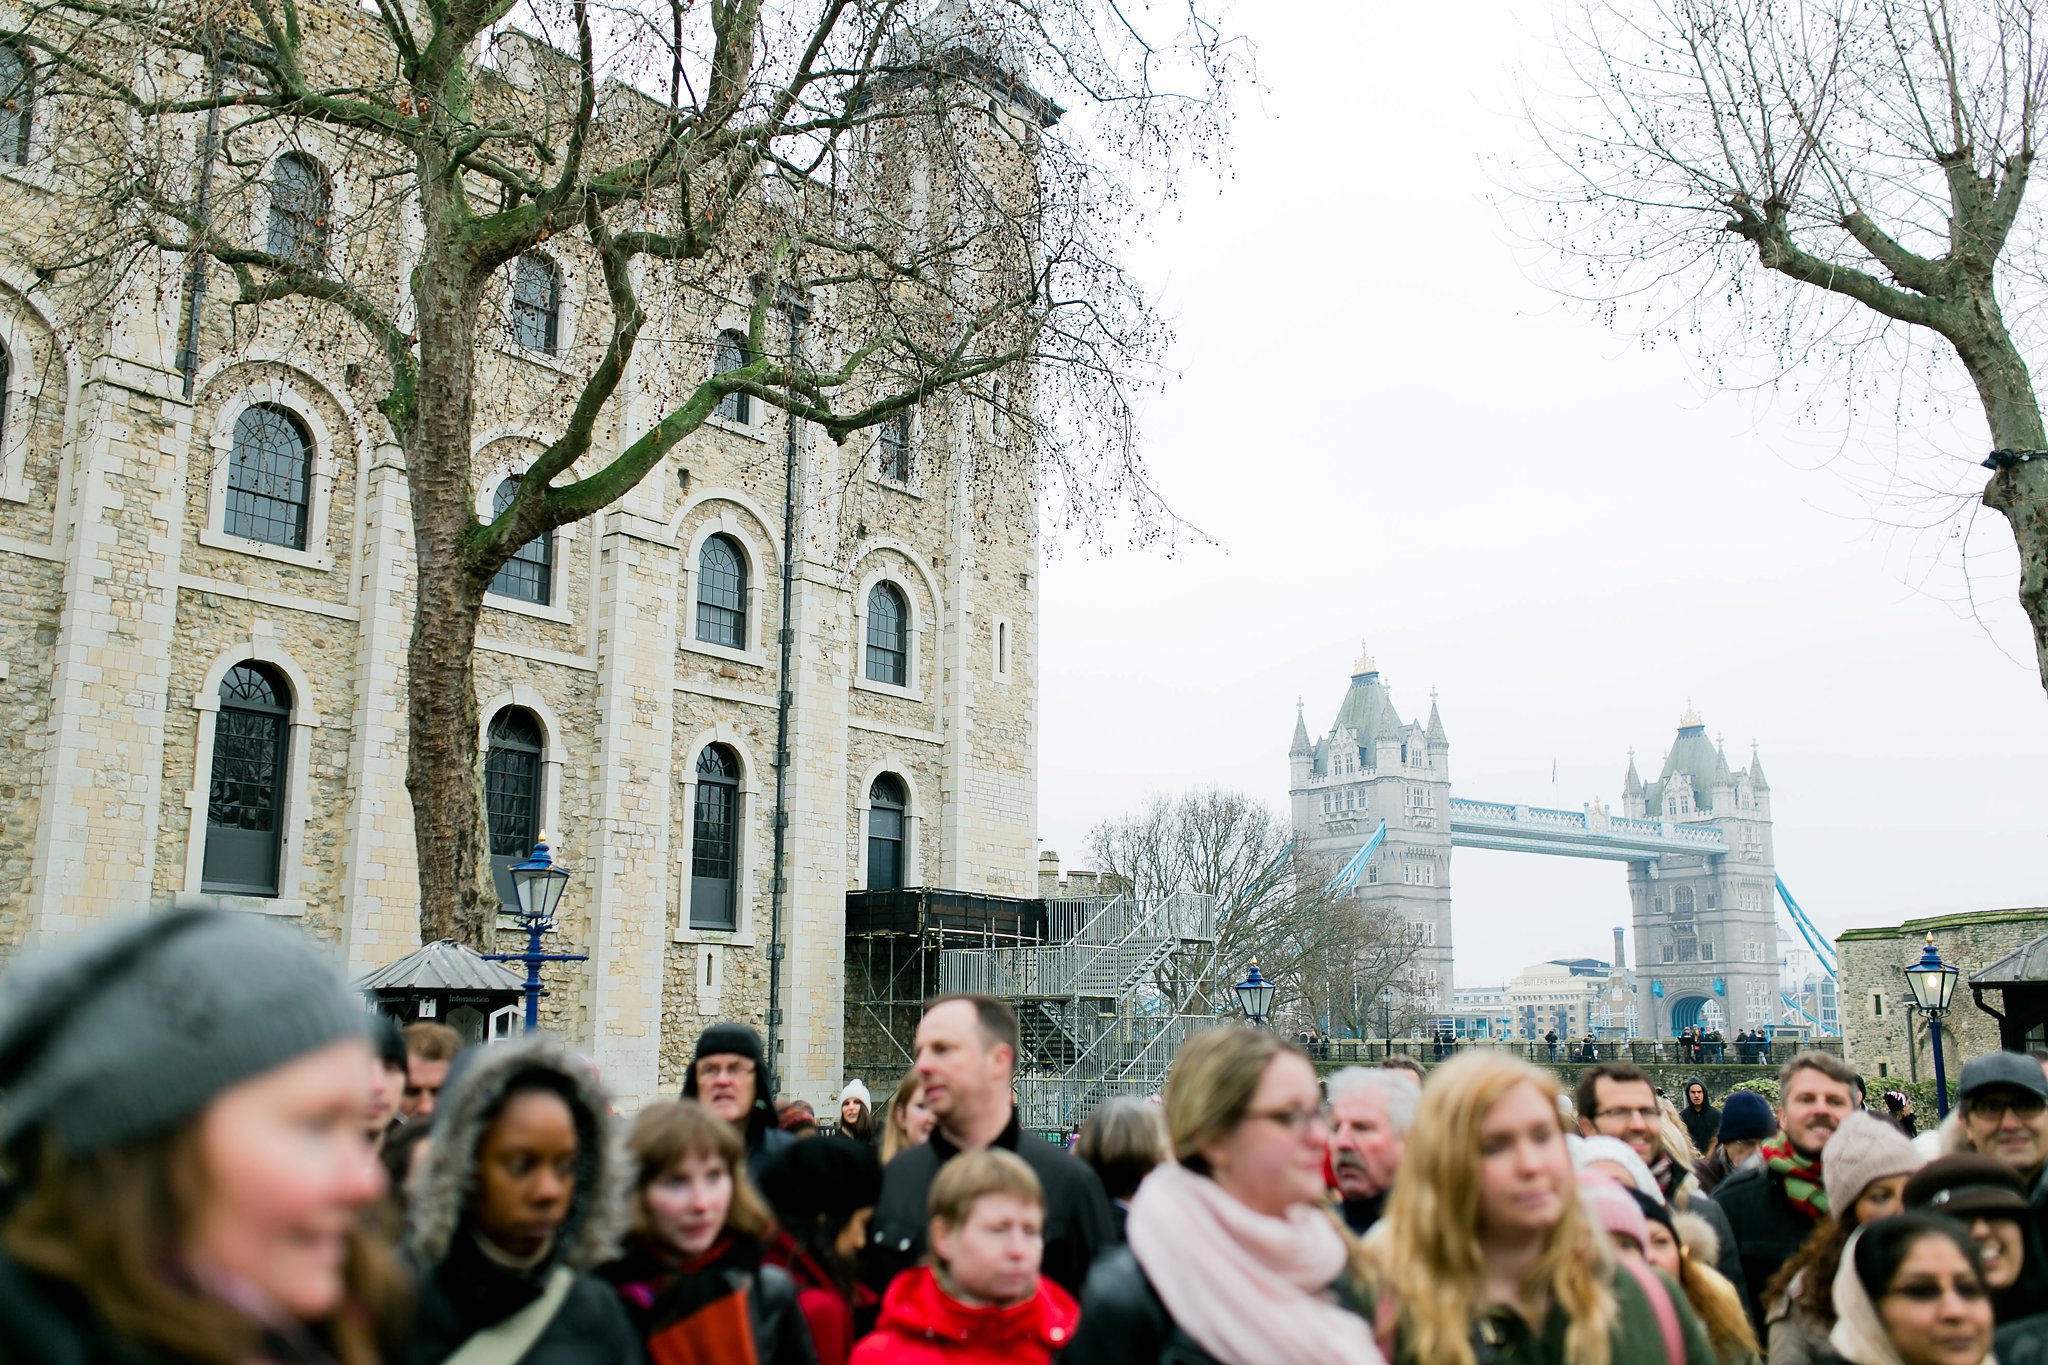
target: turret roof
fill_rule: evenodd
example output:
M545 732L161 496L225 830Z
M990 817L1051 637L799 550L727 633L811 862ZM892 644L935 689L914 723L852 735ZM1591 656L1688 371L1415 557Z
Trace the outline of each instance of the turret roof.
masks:
M1430 715L1427 723L1426 738L1431 744L1448 744L1438 708L1435 690L1432 688Z
M1623 790L1625 796L1643 793L1643 785L1636 767L1634 751L1631 747L1629 752L1628 767Z
M1701 810L1711 810L1711 795L1718 772L1726 774L1726 764L1709 738L1698 715L1689 708L1681 723L1658 780L1650 784L1645 793L1646 806L1652 819L1660 815L1667 783L1675 774L1684 773L1690 780L1696 803Z
M1297 700L1297 717L1293 739L1289 752L1290 757L1311 753L1312 747L1305 726L1302 700Z

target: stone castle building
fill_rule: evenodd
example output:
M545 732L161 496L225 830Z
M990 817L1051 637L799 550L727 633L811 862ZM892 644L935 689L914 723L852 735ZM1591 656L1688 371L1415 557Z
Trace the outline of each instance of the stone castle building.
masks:
M1412 970L1423 998L1409 1004L1427 1013L1447 1013L1453 991L1448 743L1434 697L1427 723L1402 722L1380 670L1370 655L1360 654L1339 712L1328 731L1312 744L1299 706L1289 757L1291 819L1299 851L1337 868L1352 858L1385 821L1386 837L1356 880L1357 894L1372 912L1407 920L1420 945Z
M935 395L908 418L838 443L738 394L619 503L525 547L492 584L477 656L490 851L501 869L544 829L573 876L550 949L590 955L547 970L547 1020L592 1049L623 1109L676 1091L698 1031L717 1018L766 1022L770 915L781 901L784 1091L825 1100L841 1085L845 896L850 889L929 885L1028 896L1035 886L1038 535L1031 437L1006 415L1031 399L1022 390ZM331 944L355 976L419 946L414 838L405 773L411 527L404 462L357 359L370 345L333 318L266 327L213 295L187 355L188 261L149 255L104 303L81 299L32 272L29 226L65 217L64 181L40 164L71 132L62 103L25 99L0 128L0 713L12 741L0 757L0 955L145 907L221 906L288 918ZM481 352L473 475L480 515L559 429L564 401L602 353L604 287L592 257L566 232L505 271L503 333ZM278 134L247 205L256 240L312 232L373 192L342 147L312 128ZM680 383L744 361L746 310L698 289L652 317L633 364L683 366ZM663 415L637 370L603 416L595 459L609 458ZM343 60L362 60L374 14L334 2L303 7ZM345 248L395 261L386 281L405 279L407 238L387 222ZM786 717L792 761L778 813L774 746ZM777 821L787 821L783 895L771 859ZM1034 128L1043 103L987 116Z
M1322 738L1312 741L1300 708L1289 753L1292 826L1298 849L1336 867L1364 853L1384 822L1385 830L1357 880L1357 893L1373 913L1404 918L1417 936L1423 1011L1449 1018L1454 1002L1451 852L1458 842L1531 854L1600 858L1624 863L1634 922L1635 970L1626 968L1620 929L1600 997L1586 1006L1610 1028L1634 1027L1661 1036L1698 1023L1732 1031L1780 1021L1770 790L1759 759L1735 771L1698 716L1687 711L1657 779L1645 786L1630 756L1621 810L1612 816L1598 801L1579 812L1451 800L1447 737L1433 693L1427 722L1402 721L1376 662L1362 654L1335 720Z

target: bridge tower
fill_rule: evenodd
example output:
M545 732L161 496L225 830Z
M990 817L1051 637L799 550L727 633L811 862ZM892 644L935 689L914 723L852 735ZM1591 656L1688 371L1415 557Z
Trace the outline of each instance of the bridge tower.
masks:
M1719 828L1728 852L1694 855L1669 852L1654 860L1630 861L1627 874L1635 928L1637 973L1644 1026L1663 1037L1692 1024L1717 1025L1729 1034L1774 1022L1778 1016L1778 975L1772 895L1775 883L1770 789L1753 744L1750 766L1732 770L1721 742L1709 739L1699 714L1688 707L1657 780L1645 785L1631 753L1623 790L1624 815L1676 825Z
M1358 891L1371 912L1406 918L1423 944L1414 968L1425 985L1421 996L1394 1009L1395 1023L1448 1012L1453 997L1448 743L1434 695L1427 723L1402 722L1375 660L1362 650L1337 717L1324 737L1311 743L1299 705L1290 756L1291 821L1299 851L1328 864L1333 871L1352 858L1385 820L1387 835L1358 880Z

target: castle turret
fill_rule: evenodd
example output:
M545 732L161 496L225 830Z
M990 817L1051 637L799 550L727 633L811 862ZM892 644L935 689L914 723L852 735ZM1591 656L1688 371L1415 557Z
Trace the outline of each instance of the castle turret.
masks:
M1310 775L1313 753L1313 749L1306 731L1302 699L1297 699L1297 717L1293 739L1289 752L1291 787L1298 788L1307 784Z
M1436 691L1433 687L1431 694L1431 708L1427 724L1425 738L1429 749L1432 753L1447 752L1448 742L1438 708Z
M1622 793L1623 797L1622 803L1624 815L1635 818L1644 818L1646 814L1644 793L1645 789L1636 767L1634 751L1631 746L1627 772Z

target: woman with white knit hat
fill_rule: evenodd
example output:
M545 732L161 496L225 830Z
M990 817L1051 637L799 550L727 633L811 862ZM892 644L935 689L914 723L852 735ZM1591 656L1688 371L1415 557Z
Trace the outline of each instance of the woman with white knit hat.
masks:
M1915 1146L1892 1125L1860 1110L1847 1116L1821 1154L1826 1215L1797 1253L1782 1267L1766 1289L1762 1307L1767 1325L1767 1365L1804 1365L1825 1358L1836 1317L1833 1290L1846 1245L1858 1228L1901 1211L1905 1180L1924 1163Z
M871 1146L875 1140L876 1132L870 1092L862 1080L856 1078L847 1082L839 1097L839 1119L838 1134Z

